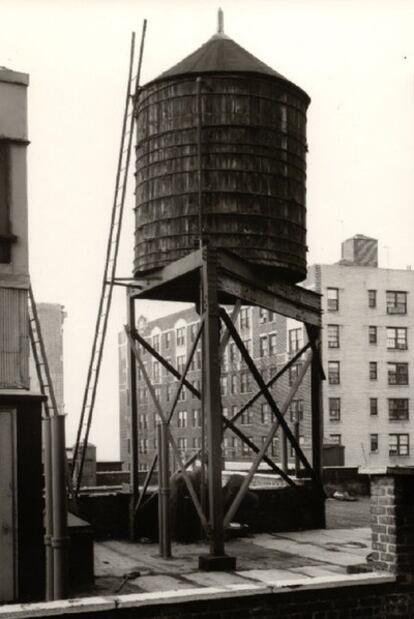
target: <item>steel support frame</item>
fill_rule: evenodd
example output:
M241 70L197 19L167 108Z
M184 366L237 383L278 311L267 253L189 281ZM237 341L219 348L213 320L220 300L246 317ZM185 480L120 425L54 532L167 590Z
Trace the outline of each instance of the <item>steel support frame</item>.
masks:
M264 396L272 411L275 419L266 441L268 445L280 424L294 450L296 469L299 461L304 465L322 496L322 437L323 423L321 393L321 381L324 377L320 357L321 318L320 295L300 287L283 283L270 284L262 280L258 271L253 266L229 252L206 246L184 258L168 265L151 276L147 283L135 279L125 286L130 287L130 298L139 299L181 300L174 296L175 284L192 283L191 293L182 300L198 302L195 282L199 284L203 294L205 353L204 369L205 373L204 395L208 422L208 448L209 520L206 529L209 534L210 554L200 558L199 565L201 569L234 569L235 559L226 555L224 545L224 527L238 509L235 501L224 518L223 512L221 475L222 453L221 448L223 428L228 427L257 454L249 476L253 476L261 460L272 462L266 455L266 449L260 449L233 423L259 396ZM256 305L302 322L306 326L309 342L274 376L265 383L244 345L231 320L219 307L219 303ZM297 432L292 432L285 421L284 416L305 372L295 382L283 406L279 409L268 389L309 347L311 351L306 367L311 364L312 439L312 467L308 462L297 440ZM225 347L219 345L220 319L227 327L226 338L232 337L239 349L259 388L257 392L231 420L221 416L220 389L220 353ZM139 342L198 398L202 395L174 368L144 340ZM274 463L272 467L292 486L292 479ZM247 482L236 497L239 505L248 487ZM196 497L195 505L202 523L206 523L204 519ZM167 420L161 413L154 394L153 400L161 419ZM179 460L181 471L185 472L187 464ZM174 449L173 437L168 433Z

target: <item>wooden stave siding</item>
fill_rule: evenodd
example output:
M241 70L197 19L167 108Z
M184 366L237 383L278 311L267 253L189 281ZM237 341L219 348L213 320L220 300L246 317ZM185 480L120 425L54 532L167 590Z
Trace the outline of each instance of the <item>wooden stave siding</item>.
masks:
M27 290L4 287L0 287L0 306L1 310L0 329L0 389L6 389L29 389L29 343L27 297Z
M248 260L270 268L276 276L291 281L301 281L306 275L306 111L308 103L302 92L284 88L278 80L231 76L210 78L203 94L202 172L204 232L215 246L231 250ZM149 85L141 91L137 106L135 272L139 275L177 259L194 250L198 243L197 154L196 107L195 80L183 78Z

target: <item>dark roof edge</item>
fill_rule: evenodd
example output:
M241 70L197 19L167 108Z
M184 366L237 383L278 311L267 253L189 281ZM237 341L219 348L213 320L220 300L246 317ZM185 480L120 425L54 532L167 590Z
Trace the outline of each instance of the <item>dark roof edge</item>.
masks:
M193 81L195 82L198 77L219 77L226 78L234 76L240 77L243 76L247 77L252 76L258 79L263 79L267 81L275 81L281 83L286 88L301 94L305 101L309 104L311 100L310 96L300 87L283 76L277 77L279 76L253 71L206 71L202 72L196 72L192 73L188 72L164 77L160 76L144 84L141 89L144 89L155 84L166 82L182 81L185 77L185 81Z

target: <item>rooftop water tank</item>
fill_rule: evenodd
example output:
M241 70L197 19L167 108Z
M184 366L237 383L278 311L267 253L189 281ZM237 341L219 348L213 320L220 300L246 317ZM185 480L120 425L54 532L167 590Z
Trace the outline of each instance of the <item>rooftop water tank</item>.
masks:
M223 33L221 26L218 32L195 52L142 88L137 103L135 274L141 277L195 250L199 241L199 227L198 130L199 126L198 101L201 101L201 190L203 239L211 245L228 250L261 267L270 279L297 282L306 277L306 112L310 99L304 91L256 58ZM200 100L197 95L197 78L202 78Z

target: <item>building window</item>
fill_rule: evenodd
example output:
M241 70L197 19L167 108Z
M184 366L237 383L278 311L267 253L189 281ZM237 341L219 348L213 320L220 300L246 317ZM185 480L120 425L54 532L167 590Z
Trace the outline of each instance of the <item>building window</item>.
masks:
M187 411L183 410L179 410L181 411L178 411L177 423L177 427L180 428L186 428L187 426Z
M388 398L389 421L405 421L409 419L409 402L408 398Z
M368 307L371 308L376 308L377 302L376 304L377 291L375 290L368 290Z
M148 439L144 438L145 439L139 439L139 453L142 454L147 454L148 452Z
M182 375L184 371L186 363L186 356L184 355L178 355L176 358L176 368L180 375L181 374Z
M328 383L333 385L334 384L340 384L340 362L338 361L328 361Z
M144 430L148 429L148 415L146 414L139 414L138 419L138 427L140 430Z
M377 327L375 326L369 326L368 328L369 330L368 335L368 339L370 344L377 344Z
M228 349L226 348L221 358L221 368L223 372L227 373L229 369L228 353Z
M407 293L400 291L386 291L386 300L387 314L407 314Z
M389 456L409 456L409 434L389 434Z
M158 353L160 350L160 336L161 335L157 334L152 337L152 346Z
M386 336L387 334L387 349L394 349L405 350L408 348L407 341L407 328L403 327L387 327Z
M190 368L191 371L195 371L201 369L201 350L197 349L194 354L191 361Z
M238 350L236 345L234 342L230 342L228 346L228 352L229 362L232 366L233 365L237 364L238 358Z
M167 383L165 387L166 387L166 401L169 402L170 402L171 398L172 385L171 383Z
M369 379L372 380L377 380L377 362L373 361L371 362L369 362Z
M200 428L201 426L201 418L200 409L193 409L192 412L192 424L193 428Z
M265 425L269 424L271 420L271 416L270 407L268 403L264 403L262 404L261 405L261 423Z
M162 387L158 386L154 388L154 393L155 397L158 402L161 400L161 388Z
M266 335L262 335L264 336L260 336L259 343L259 356L262 357L268 356L269 349L268 344L268 336Z
M376 398L370 398L369 403L370 401L370 416L377 416L378 414L378 399Z
M186 399L186 389L183 385L180 391L179 397L179 401L185 401Z
M247 410L243 412L241 416L241 425L250 425L252 422L252 414L250 410Z
M370 452L373 453L377 453L379 449L378 434L370 434Z
M225 437L224 440L223 444L224 448L224 456L227 458L234 458L236 455L236 448L237 446L235 437Z
M239 409L237 405L233 405L232 408L232 418L234 418L237 414Z
M302 365L301 363L296 363L290 367L289 370L289 386L292 386L295 382L299 375L299 371Z
M302 335L303 333L302 328L297 328L289 330L289 353L293 353L298 351L302 346L302 339L303 341Z
M251 391L251 380L250 373L246 371L241 371L240 374L240 393L247 393Z
M176 345L179 346L185 346L185 327L181 327L176 329Z
M240 328L243 329L249 329L250 327L250 317L249 308L242 308L240 311Z
M328 324L327 327L327 332L328 348L339 348L340 344L339 337L339 325L332 324Z
M298 399L296 400L292 400L291 404L290 405L290 417L292 422L298 422L303 420L303 401L302 399Z
M192 448L195 450L200 450L201 448L201 437L193 437L192 442Z
M138 402L141 403L146 403L148 399L148 393L146 388L144 387L145 388L140 388L138 391Z
M408 363L404 363L388 362L388 385L408 385Z
M224 377L220 377L220 383L221 395L223 396L227 395L227 376L222 376Z
M179 437L177 441L177 446L180 453L181 457L184 457L187 451L187 446L188 444L187 437Z
M200 380L195 380L191 381L192 386L198 391L200 392ZM198 397L193 393L192 392L192 398L194 399Z
M340 421L341 417L341 401L339 397L332 397L328 399L329 409L329 420L332 421L336 421L334 422Z
M159 383L160 381L160 365L158 361L154 361L153 364L153 382L155 383Z
M242 445L242 455L245 456L249 455L250 451L250 448L243 440ZM251 441L252 441L252 437L248 437Z
M272 333L270 334L269 335L269 356L273 356L277 354L277 335L276 333Z
M171 335L171 331L169 331L164 334L164 339L165 349L168 350L171 348L171 339L172 341Z
M331 440L331 442L335 444L340 445L342 444L342 435L340 434L330 434L329 436Z
M198 329L198 323L193 323L195 324L191 324L189 328L190 330L190 341L192 344L195 340L197 335Z
M230 378L230 388L231 394L237 394L237 376L236 374L232 374Z
M271 453L272 457L278 457L279 453L278 441L278 437L276 437L272 439L271 448Z
M222 413L223 417L228 418L229 414L228 407L222 407Z
M263 324L268 322L269 318L269 314L268 310L263 308L259 308L259 324Z
M338 311L339 309L339 289L330 287L331 288L327 288L327 310L330 311Z

